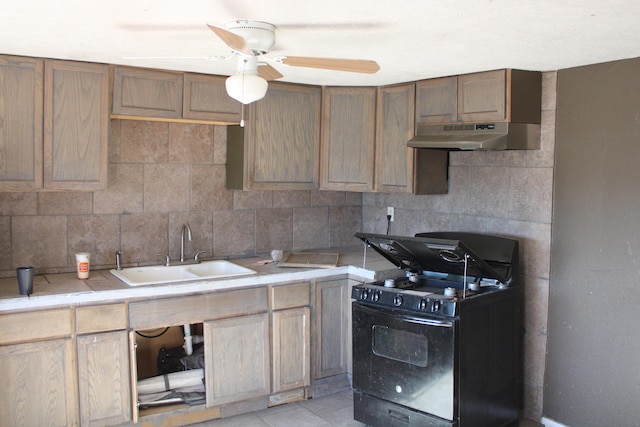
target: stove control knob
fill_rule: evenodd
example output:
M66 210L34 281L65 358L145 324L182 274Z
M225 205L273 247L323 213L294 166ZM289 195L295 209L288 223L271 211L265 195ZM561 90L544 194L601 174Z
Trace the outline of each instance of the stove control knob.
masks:
M441 306L441 302L438 300L434 300L431 309L432 312L437 312L439 311Z
M379 301L381 294L381 292L376 290L377 291L373 291L372 298L373 301L375 302Z
M362 300L367 300L369 296L369 290L367 289L362 289L361 294L360 296Z
M395 306L401 306L403 302L403 298L402 295L399 294L394 297L393 302Z
M428 299L421 299L420 303L419 304L419 309L422 310L427 310L428 306Z

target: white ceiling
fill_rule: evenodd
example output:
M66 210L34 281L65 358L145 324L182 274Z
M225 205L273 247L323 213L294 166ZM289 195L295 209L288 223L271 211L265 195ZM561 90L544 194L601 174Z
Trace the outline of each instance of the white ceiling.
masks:
M214 59L219 56L231 57L229 49L206 27L206 23L222 27L234 19L252 19L270 22L276 25L276 44L268 56L288 55L365 59L374 59L382 69L374 75L308 69L275 65L284 76L283 81L323 85L383 85L449 75L503 68L546 71L640 56L640 0L315 0L3 0L0 10L0 53L109 63L225 75L234 74L237 61Z

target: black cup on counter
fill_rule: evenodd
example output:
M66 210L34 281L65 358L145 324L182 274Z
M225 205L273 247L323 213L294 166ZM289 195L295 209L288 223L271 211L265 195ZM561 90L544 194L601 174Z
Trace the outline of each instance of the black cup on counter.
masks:
M17 267L17 276L20 295L29 295L33 293L33 287L34 267L30 266L24 267Z

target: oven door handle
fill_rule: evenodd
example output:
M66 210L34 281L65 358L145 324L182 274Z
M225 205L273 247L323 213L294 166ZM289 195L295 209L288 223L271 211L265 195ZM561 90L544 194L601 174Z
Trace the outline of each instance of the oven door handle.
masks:
M429 326L449 328L453 328L454 324L454 320L443 320L427 317L398 313L397 311L391 312L381 308L375 308L359 303L354 303L358 310L365 312L370 315L377 316L381 316L390 319L394 319Z
M425 318L412 316L400 316L405 321L422 325L432 326L436 327L453 328L453 321L443 321L429 318Z

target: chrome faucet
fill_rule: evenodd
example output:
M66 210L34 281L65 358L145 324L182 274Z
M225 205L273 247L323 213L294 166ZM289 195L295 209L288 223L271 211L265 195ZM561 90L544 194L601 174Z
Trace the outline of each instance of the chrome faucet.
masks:
M189 224L185 223L182 226L181 231L181 235L180 256L180 262L185 262L185 253L184 249L185 245L185 231L188 241L192 241L192 232L190 227Z
M117 250L115 254L116 258L116 270L122 270L122 262L121 260L122 250Z

